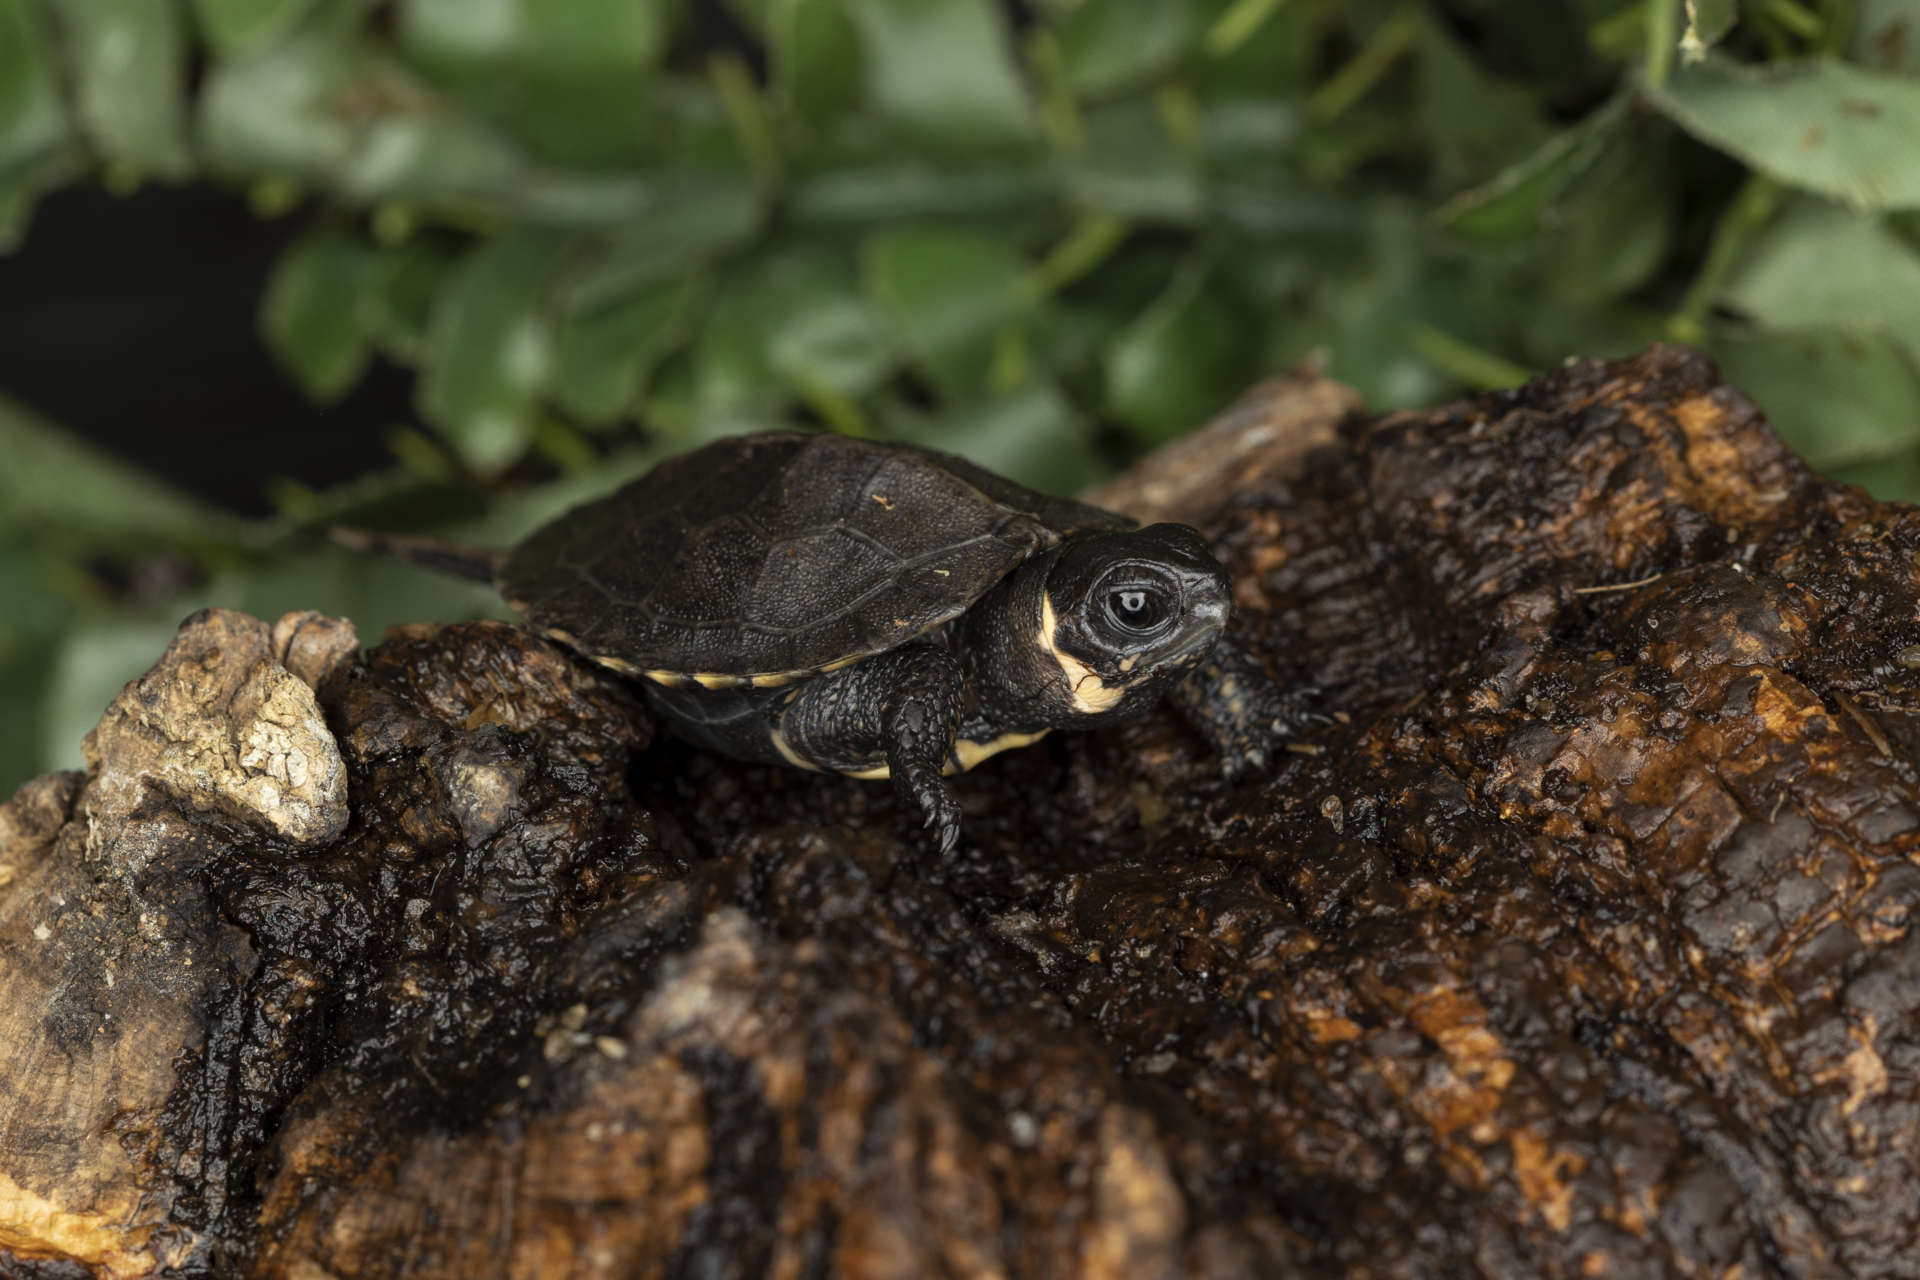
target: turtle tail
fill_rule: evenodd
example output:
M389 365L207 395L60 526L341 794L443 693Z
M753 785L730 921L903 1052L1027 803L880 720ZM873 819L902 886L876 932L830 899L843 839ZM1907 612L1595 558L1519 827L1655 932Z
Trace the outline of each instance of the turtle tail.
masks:
M393 534L335 526L329 530L330 539L339 545L358 552L381 555L412 563L441 573L493 584L505 558L504 552L429 537Z

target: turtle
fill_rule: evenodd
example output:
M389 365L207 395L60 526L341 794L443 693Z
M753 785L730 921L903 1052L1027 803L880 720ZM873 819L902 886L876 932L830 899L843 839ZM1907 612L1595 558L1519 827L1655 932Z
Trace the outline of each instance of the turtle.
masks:
M1266 767L1275 741L1323 718L1308 710L1312 689L1283 692L1257 661L1225 636L1233 599L1229 577L1197 529L1177 523L1146 524L1092 505L1038 493L957 456L913 445L831 434L776 432L724 438L666 461L614 493L565 512L506 553L413 536L335 530L341 542L493 584L534 629L637 683L660 720L681 738L728 757L890 782L945 854L956 845L962 820L947 777L1058 729L1088 729L1139 716L1167 695L1220 754L1230 777Z

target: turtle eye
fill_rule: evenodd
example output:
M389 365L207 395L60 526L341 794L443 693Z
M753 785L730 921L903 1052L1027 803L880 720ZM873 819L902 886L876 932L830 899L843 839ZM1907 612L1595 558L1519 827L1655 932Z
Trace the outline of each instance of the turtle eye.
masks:
M1168 615L1167 602L1161 593L1142 587L1126 587L1109 592L1107 603L1108 612L1115 622L1130 631L1145 632L1154 630L1164 623Z

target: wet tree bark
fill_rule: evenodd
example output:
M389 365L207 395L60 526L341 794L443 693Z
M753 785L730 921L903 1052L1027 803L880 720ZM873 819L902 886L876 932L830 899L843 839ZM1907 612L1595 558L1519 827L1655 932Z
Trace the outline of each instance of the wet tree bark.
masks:
M1328 383L1280 381L1112 486L1103 500L1146 518L1188 519L1210 534L1237 577L1236 634L1283 680L1316 684L1335 723L1295 747L1271 777L1228 786L1174 716L1098 735L1059 735L961 779L967 834L951 859L928 855L883 786L715 761L659 737L621 681L509 626L410 627L360 657L349 628L322 618L199 614L89 738L86 772L31 782L0 813L0 1274L335 1276L1912 1275L1920 1264L1920 934L1914 933L1920 675L1920 514L1820 480L1698 356L1662 347L1623 363L1579 362L1511 394L1370 420Z

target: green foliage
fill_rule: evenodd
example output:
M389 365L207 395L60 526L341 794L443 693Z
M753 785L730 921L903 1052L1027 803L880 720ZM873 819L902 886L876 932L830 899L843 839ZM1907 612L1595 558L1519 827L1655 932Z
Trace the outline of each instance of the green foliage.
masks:
M186 142L186 114L183 94L186 78L186 17L178 0L65 0L56 11L63 26L65 70L75 88L75 105L80 127L99 156L123 182L146 175L171 178L184 177L192 168Z
M72 123L63 107L55 48L48 25L34 0L0 0L0 250L12 249L22 232L33 197L77 163Z
M1863 210L1911 209L1920 204L1920 163L1916 163L1914 138L1920 135L1920 81L1873 72L1833 59L1794 60L1753 68L1710 54L1703 62L1651 91L1660 109L1691 133L1782 182L1807 192L1839 199Z
M213 180L300 226L260 296L264 341L300 388L324 401L349 393L378 353L417 370L417 421L394 430L396 468L335 494L284 485L282 519L244 526L74 446L53 429L0 406L0 587L15 604L0 630L0 699L21 726L0 756L0 785L42 763L72 762L75 731L189 606L326 607L378 624L488 609L485 593L347 561L313 546L312 530L332 519L386 520L502 538L656 458L725 431L796 424L933 443L1057 489L1084 484L1226 405L1253 378L1312 356L1383 409L1514 382L1574 354L1621 354L1662 336L1703 345L1812 460L1893 496L1920 497L1920 3L1904 0L1030 0L658 0L0 0L0 250L17 244L36 197L64 181ZM100 584L99 560L179 556L194 587L129 598Z
M332 228L321 228L303 237L285 252L265 290L260 320L263 335L282 364L312 398L325 401L339 398L359 380L372 354L374 342L368 316L363 314L379 262L374 251L354 236Z

